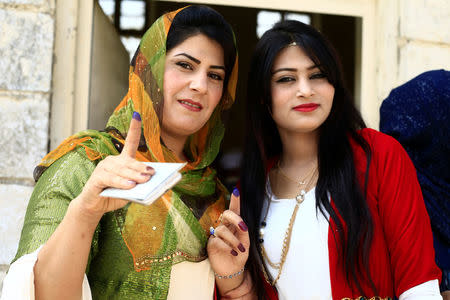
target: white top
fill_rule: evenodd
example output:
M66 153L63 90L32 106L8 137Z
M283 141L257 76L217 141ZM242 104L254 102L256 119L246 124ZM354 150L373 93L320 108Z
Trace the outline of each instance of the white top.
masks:
M332 299L329 264L328 241L328 213L325 218L322 213L316 210L315 187L305 195L304 201L300 204L292 231L290 246L281 275L276 285L280 300L289 299L327 300ZM272 262L276 263L280 262L283 240L296 203L296 199L279 199L272 193L269 180L267 180L265 201L262 213L262 220L266 212L268 201L272 198L266 221L266 226L264 232L264 245L267 255ZM442 299L439 292L438 279L421 284L408 290L401 294L399 300L426 300ZM277 278L278 270L271 267L266 260L266 265L272 278Z

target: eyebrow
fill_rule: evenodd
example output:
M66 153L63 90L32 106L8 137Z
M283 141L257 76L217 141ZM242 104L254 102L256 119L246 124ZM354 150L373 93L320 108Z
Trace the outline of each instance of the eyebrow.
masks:
M210 66L210 68L215 69L220 69L224 71L226 71L224 66L223 66L214 65Z
M186 53L180 53L174 56L184 56L191 60L197 64L201 64L201 61L194 57ZM225 67L223 66L215 65L213 65L209 68L216 69L223 69L221 70L225 71Z
M297 71L297 69L295 68L280 68L272 72L272 75L276 74L276 73L284 71L293 72ZM307 70L311 70L317 68L321 67L319 66L321 65L314 65L316 64L312 65L306 68Z
M195 58L188 54L184 53L180 53L174 56L184 56L195 62L196 64L200 64L201 62L201 61Z

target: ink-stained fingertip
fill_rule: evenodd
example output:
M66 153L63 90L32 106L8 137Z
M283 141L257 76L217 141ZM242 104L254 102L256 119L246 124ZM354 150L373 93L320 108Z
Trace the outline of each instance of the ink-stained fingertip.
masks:
M134 110L132 118L138 121L141 121L141 117L139 113L135 111Z

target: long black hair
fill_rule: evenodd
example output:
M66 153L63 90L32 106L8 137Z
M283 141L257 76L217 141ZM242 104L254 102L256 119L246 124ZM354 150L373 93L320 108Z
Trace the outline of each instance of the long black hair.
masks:
M336 225L338 234L334 236L340 258L350 286L355 286L362 293L362 280L367 280L376 295L376 288L370 276L368 263L369 251L373 233L373 221L365 198L371 154L370 147L357 131L367 126L353 103L353 99L344 84L342 68L335 50L322 34L312 27L297 21L283 21L278 23L261 37L254 52L248 79L247 102L247 130L241 178L241 215L248 225L251 244L247 267L251 274L259 298L265 298L260 278L262 270L259 239L259 231L262 213L268 161L282 154L282 144L276 125L271 116L269 109L272 103L270 85L273 62L280 51L294 42L298 45L321 70L335 90L331 112L319 129L318 162L319 176L315 192L317 209L323 214L328 213ZM362 187L357 177L352 149L349 139L353 139L366 152L367 164L364 183ZM330 202L328 193L332 196L335 209Z

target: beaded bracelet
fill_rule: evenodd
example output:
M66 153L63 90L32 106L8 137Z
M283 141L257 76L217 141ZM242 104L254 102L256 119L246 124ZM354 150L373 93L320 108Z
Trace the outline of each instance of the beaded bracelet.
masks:
M230 275L219 275L216 273L213 274L219 279L230 279L243 273L245 269L246 268L242 268L242 269L235 273Z

